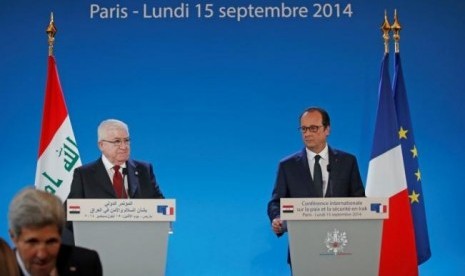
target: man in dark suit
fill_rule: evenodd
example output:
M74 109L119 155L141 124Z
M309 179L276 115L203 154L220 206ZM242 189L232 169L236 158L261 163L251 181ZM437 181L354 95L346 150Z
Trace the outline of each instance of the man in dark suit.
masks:
M312 107L307 109L301 114L299 131L300 129L305 146L303 150L283 159L279 165L278 172L274 188L272 192L272 197L268 204L268 215L271 222L272 230L276 235L281 236L286 230L286 226L280 218L280 198L287 198L333 197L364 197L365 195L363 184L360 175L356 158L351 154L329 147L327 143L327 138L330 133L330 119L328 114L324 109L317 107Z
M101 158L91 163L87 164L75 169L70 191L68 198L163 198L163 194L157 184L153 170L152 165L147 163L129 159L130 153L130 140L128 126L123 122L118 120L110 119L102 122L98 128L98 146L102 154Z
M109 119L101 122L97 129L98 139L98 147L102 154L100 158L95 161L75 169L69 195L68 198L164 198L164 197L156 181L152 165L147 163L130 159L130 139L128 126L122 121L113 119ZM62 238L65 244L69 244L74 245L74 237L72 223L68 222Z
M89 275L98 276L102 275L102 267L98 253L96 251L74 246L65 245L61 244L61 233L63 229L65 221L65 216L63 206L61 200L57 197L44 191L29 188L19 192L11 202L8 215L9 219L9 232L15 247L15 252L21 276L22 275L29 275L33 276L40 275Z

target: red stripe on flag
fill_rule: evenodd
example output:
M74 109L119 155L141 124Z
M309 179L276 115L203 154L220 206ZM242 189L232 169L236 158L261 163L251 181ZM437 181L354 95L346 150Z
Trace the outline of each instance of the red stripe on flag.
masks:
M42 125L39 149L39 157L40 157L51 141L53 137L66 118L68 114L56 66L55 60L53 56L49 56L48 61L48 73L46 86L45 97L42 121Z
M384 220L383 227L381 252L380 259L379 276L407 275L406 276L418 275L417 259L412 218L409 205L408 194L407 189L389 198L389 219Z

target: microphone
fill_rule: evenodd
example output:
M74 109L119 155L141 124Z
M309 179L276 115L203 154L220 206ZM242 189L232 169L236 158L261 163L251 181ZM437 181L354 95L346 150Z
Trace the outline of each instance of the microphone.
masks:
M127 176L128 174L128 169L126 168L122 168L123 180L124 182L124 180ZM128 185L127 198L129 199L130 197L129 196L130 192L129 187L129 180L127 181ZM123 187L124 189L124 184Z
M330 173L331 171L331 166L329 163L327 166L327 172ZM124 168L123 170L123 175L124 173Z

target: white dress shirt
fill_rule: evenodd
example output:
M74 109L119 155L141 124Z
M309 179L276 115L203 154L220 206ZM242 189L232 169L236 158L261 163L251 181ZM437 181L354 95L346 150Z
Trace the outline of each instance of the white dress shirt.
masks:
M319 163L322 170L323 191L322 192L324 198L328 187L329 173L327 169L329 162L329 158L328 147L327 143L325 147L320 153L315 153L306 148L307 157L308 163L312 178L313 179L314 172L312 171L314 170L315 158L316 155L320 155L321 159L320 157Z

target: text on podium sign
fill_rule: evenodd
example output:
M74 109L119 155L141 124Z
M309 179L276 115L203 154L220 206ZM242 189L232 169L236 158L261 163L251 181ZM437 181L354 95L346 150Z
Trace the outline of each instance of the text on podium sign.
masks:
M175 199L67 199L67 220L70 221L175 221L176 217L176 204Z
M280 203L280 216L282 220L349 220L372 219L387 219L389 216L389 198L357 198L351 197L349 198L281 198Z

